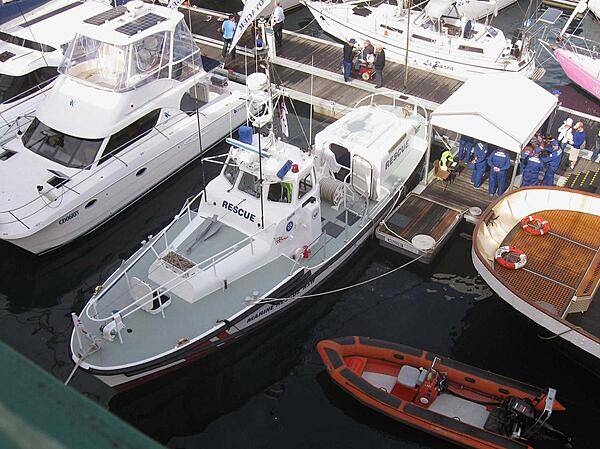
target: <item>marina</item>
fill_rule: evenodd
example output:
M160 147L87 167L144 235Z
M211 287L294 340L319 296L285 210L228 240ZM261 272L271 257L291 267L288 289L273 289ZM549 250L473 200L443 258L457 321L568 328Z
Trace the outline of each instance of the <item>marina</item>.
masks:
M401 5L287 3L282 44L276 27L260 19L249 0L245 8L208 1L168 7L133 1L114 7L98 4L99 11L77 24L56 76L12 118L13 104L4 112L1 144L0 229L0 339L119 418L102 422L96 447L153 445L123 427L119 417L162 445L173 448L208 446L295 447L444 447L521 448L594 448L599 389L592 380L599 374L597 293L600 288L600 243L597 238L600 161L597 156L600 115L591 87L578 83L556 56L536 51L538 41L514 32L527 5L523 0L477 23L451 1L434 0L409 12ZM505 47L497 58L521 58L527 73L467 74L456 70L465 61L457 48L478 41L493 48L497 39ZM405 35L410 21L412 52L419 53L414 32L448 39L456 71L394 52L391 34ZM374 19L381 35L329 29L314 8L347 9L344 26ZM222 47L230 11L240 11L235 59ZM9 62L16 47L29 45L12 37L3 44ZM34 411L19 408L21 419L41 430ZM2 395L0 409L15 413L15 395ZM575 27L585 26L586 43L595 19L584 14ZM377 67L381 43L387 52L383 80ZM365 54L368 37L375 45L374 61ZM279 5L268 5L263 14L277 18ZM122 430L124 439L117 443L103 437ZM44 12L63 5L60 0L51 0ZM357 55L347 70L347 48ZM96 419L82 412L72 422ZM61 429L50 420L48 436ZM0 428L0 441L13 435ZM13 370L30 370L16 361Z

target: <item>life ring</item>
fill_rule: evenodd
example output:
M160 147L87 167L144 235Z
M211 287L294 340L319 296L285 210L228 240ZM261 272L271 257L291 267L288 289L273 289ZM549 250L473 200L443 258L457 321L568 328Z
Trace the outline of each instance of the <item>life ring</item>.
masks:
M527 257L525 253L519 249L515 247L511 246L503 246L498 248L495 254L495 261L500 265L506 268L513 269L519 269L525 266L527 262Z
M521 220L522 229L527 233L533 235L543 235L549 233L550 229L550 225L548 221L541 217L534 215L529 215Z

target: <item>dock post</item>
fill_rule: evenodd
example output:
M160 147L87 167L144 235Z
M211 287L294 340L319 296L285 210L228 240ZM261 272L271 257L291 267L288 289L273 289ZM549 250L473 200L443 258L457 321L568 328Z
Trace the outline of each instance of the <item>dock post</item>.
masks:
M427 150L425 154L425 167L423 179L422 179L420 184L427 185L428 181L428 177L430 157L433 128L432 122L430 117L428 122L427 139Z

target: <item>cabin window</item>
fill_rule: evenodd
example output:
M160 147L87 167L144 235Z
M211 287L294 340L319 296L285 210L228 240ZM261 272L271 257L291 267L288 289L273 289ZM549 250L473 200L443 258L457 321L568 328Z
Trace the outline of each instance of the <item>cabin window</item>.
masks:
M230 184L232 186L234 185L239 173L239 166L235 164L235 162L230 159L229 158L223 170L223 175L225 178Z
M258 198L260 197L261 184L258 177L246 172L243 172L238 185L238 189L243 192Z
M48 159L68 167L77 168L88 168L93 162L104 139L84 139L72 136L53 129L41 122L39 119L35 118L30 125L22 138L24 146L33 152Z
M424 41L431 43L435 42L435 39L430 38L414 34L412 34L412 38Z
M307 175L299 181L299 184L298 197L301 198L311 191L313 186L313 182L312 173L310 173Z
M155 110L132 123L120 131L111 136L98 163L101 164L107 161L112 156L120 152L127 147L143 137L153 129L157 122L160 115L160 110Z
M0 74L0 103L8 103L19 100L26 97L38 88L42 88L51 82L58 74L55 67L42 67L24 75L14 76L4 74Z
M380 28L382 28L385 30L387 30L395 32L402 34L403 32L403 30L390 26L384 24L380 24Z
M274 202L287 203L291 203L293 198L293 187L292 183L288 182L281 182L277 183L269 184L268 196L268 200Z
M466 51L483 54L484 52L483 48L474 47L465 45L459 45L459 50Z
M56 50L55 48L49 45L30 40L6 33L0 31L0 40L4 42L25 48L37 51L44 52L52 52Z

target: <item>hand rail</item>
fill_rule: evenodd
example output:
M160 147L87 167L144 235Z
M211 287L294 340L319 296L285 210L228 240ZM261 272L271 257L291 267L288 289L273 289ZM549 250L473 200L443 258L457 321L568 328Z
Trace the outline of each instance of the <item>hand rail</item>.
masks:
M265 229L262 229L225 249L197 263L191 268L178 274L173 278L141 297L126 306L118 311L119 315L122 319L138 311L154 300L154 293L159 295L172 289L199 273L215 267L224 258L226 254L236 250L241 245L245 242L253 242L256 236L274 227L276 223L273 223ZM99 296L95 299L96 303L103 296L103 292L109 291L112 286L121 279L126 272L133 267L138 260L150 250L154 251L158 258L158 253L154 249L154 245L183 215L187 214L190 204L192 204L196 198L186 205L171 223L149 242L146 244L146 248L138 257L134 262L123 268L121 273L105 288L103 288ZM107 322L114 319L112 315L101 319L90 316L89 311L90 306L94 304L91 300L85 308L87 318L96 322ZM208 266L200 267L208 261L212 261ZM174 281L180 281L173 285ZM200 268L200 270L191 271Z

